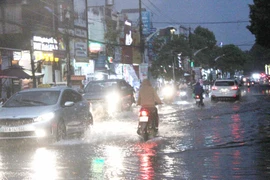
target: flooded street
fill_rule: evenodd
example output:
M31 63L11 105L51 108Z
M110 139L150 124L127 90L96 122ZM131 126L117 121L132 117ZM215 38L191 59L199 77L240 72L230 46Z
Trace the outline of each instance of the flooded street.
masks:
M137 114L140 107L134 107L132 111L114 115L110 117L98 116L102 113L95 114L95 122L93 128L81 139L73 138L42 147L31 143L9 142L1 143L0 152L0 179L24 180L35 179L41 180L72 179L93 179L97 180L110 179L128 180L174 179L227 179L240 179L249 180L270 178L270 156L268 152L270 148L270 96L268 88L256 86L243 90L241 101L211 102L209 98L205 98L205 107L201 109L194 105L194 100L186 101L177 101L171 105L159 105L160 125L158 136L145 142L136 134L137 126Z

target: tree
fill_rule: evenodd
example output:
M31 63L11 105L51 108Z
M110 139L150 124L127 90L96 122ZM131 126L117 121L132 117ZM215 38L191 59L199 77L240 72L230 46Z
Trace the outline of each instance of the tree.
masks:
M213 53L213 49L216 48L216 39L214 33L207 29L200 26L198 26L194 31L193 33L190 33L189 40L191 51L190 57L192 58L195 63L195 66L199 66L205 68L209 68L210 66L210 60ZM194 56L194 52L201 49L203 49L201 51Z
M251 33L255 35L256 40L256 44L257 43L265 47L270 48L270 22L270 13L269 9L270 5L270 1L268 0L254 0L254 4L253 5L249 5L250 11L249 18L250 16L250 22L251 24L247 26L247 28Z
M249 54L251 57L252 58L249 65L250 67L249 66L250 71L264 71L265 64L267 64L269 63L270 55L270 49L264 47L258 44L254 44L254 45L249 52Z
M227 45L223 46L220 50L221 51L220 54L223 54L222 58L216 59L216 67L220 69L225 72L229 72L233 75L235 71L238 71L243 70L247 59L247 55L239 48L237 46L230 44L232 45Z
M187 56L190 54L190 50L188 42L188 39L183 35L173 35L170 39L162 37L158 37L154 40L153 45L153 50L157 55L156 60L152 63L152 67L150 69L151 72L154 77L162 77L166 79L167 80L172 80L173 78L173 73L174 71L175 78L178 79L182 77L183 77L183 71L179 66L178 60L177 57L180 52L182 56ZM173 72L173 67L175 68Z
M114 52L115 50L113 45L110 44L117 44L117 39L119 38L120 34L120 27L117 31L117 26L116 21L115 21L108 17L105 18L106 26L106 30L104 36L104 40L105 38L106 42L108 42L106 51L108 56L112 56L113 57L115 52Z
M216 44L217 41L216 41L214 33L207 29L200 26L198 26L194 31L194 33L190 35L192 47L194 49L199 49L203 47L208 47L209 49L213 48Z

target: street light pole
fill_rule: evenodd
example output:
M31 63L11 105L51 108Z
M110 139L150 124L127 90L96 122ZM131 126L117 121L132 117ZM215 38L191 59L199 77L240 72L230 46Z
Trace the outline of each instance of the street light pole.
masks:
M33 88L34 88L38 87L36 85L35 68L34 61L35 57L34 57L33 42L33 36L31 36L30 45L30 54L31 66L32 76L33 84Z
M205 47L200 49L195 52L194 52L193 56L195 56L201 51L208 48L208 46Z
M219 56L214 59L215 62L220 58L225 56L225 54L223 54Z
M173 79L175 85L175 60L174 56L175 56L174 52L172 50L173 60L172 64L173 72Z

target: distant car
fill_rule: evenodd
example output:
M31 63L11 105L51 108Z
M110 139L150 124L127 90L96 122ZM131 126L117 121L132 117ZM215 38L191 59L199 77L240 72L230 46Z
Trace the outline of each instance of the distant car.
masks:
M240 86L236 80L232 79L225 79L227 80L221 79L217 79L213 84L211 94L211 101L217 100L220 99L230 99L239 100L241 95L241 93Z
M97 104L101 105L103 109L104 109L108 112L114 112L118 111L129 110L133 103L135 102L134 91L133 87L124 80L122 79L108 79L106 80L90 81L85 87L83 91L83 97L88 100L92 105L93 103L93 108L98 107Z
M34 88L20 91L13 95L4 103L0 109L0 139L35 139L39 142L52 142L49 140L59 141L73 134L77 134L82 135L91 124L93 124L93 119L90 110L89 103L84 99L80 93L70 88L62 86L57 87L47 88Z

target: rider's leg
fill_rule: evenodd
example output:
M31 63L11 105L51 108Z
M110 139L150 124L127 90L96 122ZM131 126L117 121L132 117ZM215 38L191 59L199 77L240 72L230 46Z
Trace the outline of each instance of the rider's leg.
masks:
M200 104L203 105L204 105L203 100L203 94L201 94L200 97Z
M158 114L158 110L155 106L155 119L154 117L155 121L155 126L156 130L158 130L159 124L159 118Z

